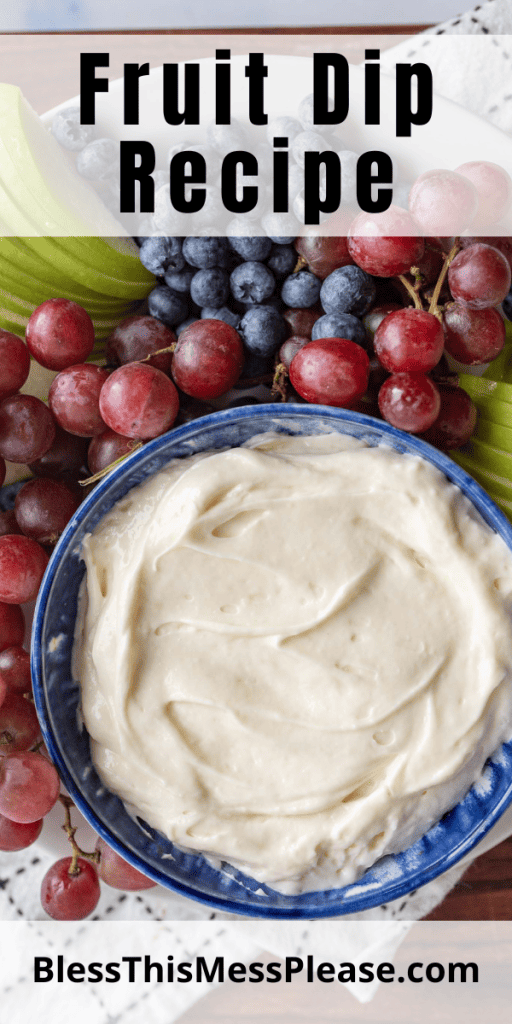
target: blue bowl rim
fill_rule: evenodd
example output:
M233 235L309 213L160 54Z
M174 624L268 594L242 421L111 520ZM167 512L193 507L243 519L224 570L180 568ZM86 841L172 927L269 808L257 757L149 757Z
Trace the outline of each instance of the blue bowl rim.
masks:
M137 853L126 848L102 821L86 801L67 768L48 717L43 678L43 639L45 617L54 579L61 560L66 554L75 532L89 512L110 488L142 461L158 453L170 443L189 440L209 426L224 425L238 419L257 419L264 415L279 419L320 417L357 424L381 435L381 443L395 441L395 451L402 445L408 454L416 454L431 463L462 491L493 530L499 534L512 552L512 525L483 488L452 459L420 438L403 432L382 421L368 415L337 407L294 403L278 404L270 403L218 410L182 425L146 443L127 457L98 483L81 505L63 532L52 554L40 587L34 613L31 643L31 665L35 704L44 741L66 788L84 817L98 834L121 856L139 870L166 888L213 908L250 917L287 920L326 918L372 909L411 893L451 868L480 842L512 801L512 776L506 791L483 819L447 853L403 877L385 882L379 890L379 898L375 900L372 885L364 892L364 874L357 881L339 889L340 901L336 904L285 909L248 905L243 902L201 892L147 864ZM350 889L363 891L350 897ZM437 823L425 835L438 828ZM343 902L345 892L349 905ZM472 786L461 805L472 791ZM506 746L512 748L512 740Z

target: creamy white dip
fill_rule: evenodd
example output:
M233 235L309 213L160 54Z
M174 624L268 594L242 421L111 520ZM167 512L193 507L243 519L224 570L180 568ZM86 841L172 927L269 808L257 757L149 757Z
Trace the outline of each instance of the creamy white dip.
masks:
M243 447L177 461L126 496L85 540L86 594L75 649L85 723L90 734L93 760L105 785L175 843L232 864L286 892L351 882L384 853L403 850L464 796L491 752L512 734L512 558L504 543L481 521L461 493L426 461L331 434L317 438L260 435Z

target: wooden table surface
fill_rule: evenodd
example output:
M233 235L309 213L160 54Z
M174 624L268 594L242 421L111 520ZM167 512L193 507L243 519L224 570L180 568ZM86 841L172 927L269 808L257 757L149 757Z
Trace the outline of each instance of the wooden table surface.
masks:
M205 41L195 32L152 33L130 33L108 34L108 40L105 34L49 34L0 35L0 80L19 85L38 113L42 113L68 98L79 93L79 82L77 53L81 50L108 50L110 54L109 76L113 79L122 75L123 62L149 60L154 67L165 61L194 59L211 52L212 40ZM512 837L479 858L469 869L461 881L444 901L430 916L429 920L512 920ZM427 26L411 25L390 27L374 26L333 29L304 28L296 30L278 29L246 34L237 30L202 34L224 38L228 35L232 54L247 52L247 43L258 35L260 47L267 53L280 52L306 53L310 51L312 34L316 51L332 51L335 36L343 36L343 52L350 62L364 60L365 34L372 36L366 43L384 50Z

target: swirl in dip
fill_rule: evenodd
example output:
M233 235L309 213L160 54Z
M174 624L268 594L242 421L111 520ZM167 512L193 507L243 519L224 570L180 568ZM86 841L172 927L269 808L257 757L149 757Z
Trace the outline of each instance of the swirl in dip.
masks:
M512 556L502 540L485 525L462 494L428 462L384 447L372 448L341 434L297 438L267 433L238 448L176 460L119 502L82 545L87 571L75 651L85 723L91 737L92 757L103 782L142 817L179 845L240 867L253 877L285 892L337 886L352 881L384 853L398 852L417 839L468 791L490 753L512 735Z

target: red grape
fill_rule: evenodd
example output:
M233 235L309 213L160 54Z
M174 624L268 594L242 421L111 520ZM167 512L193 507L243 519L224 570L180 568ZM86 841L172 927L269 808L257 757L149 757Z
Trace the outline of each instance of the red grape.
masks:
M130 453L133 449L134 439L119 434L112 430L106 429L103 433L92 438L89 446L87 458L90 473L94 475L103 470L122 457Z
M202 319L194 322L181 332L173 357L172 370L173 377L178 387L187 394L196 398L215 398L230 390L239 378L244 364L244 352L240 336L234 328L220 320L210 319Z
M444 347L444 335L442 325L434 315L419 309L408 307L392 312L381 321L374 334L374 349L382 365L390 372L427 372L439 363Z
M23 643L25 632L25 622L22 609L17 605L0 601L0 653L13 646L19 646Z
M348 250L347 238L339 236L313 235L305 235L296 239L295 244L296 251L307 261L309 271L323 281L334 269L352 264L354 261Z
M448 282L452 296L473 309L482 309L499 305L507 295L511 284L511 272L507 260L497 248L481 243L477 243L457 253L450 266L448 272Z
M27 325L25 339L31 354L44 367L58 371L74 364L84 362L92 352L94 345L94 327L91 319L83 307L72 301L62 298L51 298L36 308L30 317Z
M22 486L15 499L15 515L23 534L43 544L54 543L58 538L80 504L80 496L74 494L64 482L46 478L36 478L29 481Z
M80 471L86 462L88 439L69 433L57 424L54 442L48 451L39 459L31 463L29 467L33 474L38 477L61 478L77 477Z
M286 309L282 314L290 329L293 336L305 337L311 340L311 335L314 324L323 314L322 308L319 306L316 310L314 307L305 309L295 308Z
M17 691L20 693L30 693L31 687L30 657L27 651L19 645L13 645L0 652L0 678L9 690Z
M291 337L280 346L278 358L280 362L289 370L292 360L298 351L305 345L310 343L311 338L296 336Z
M40 835L43 825L43 820L42 818L33 822L25 823L17 823L10 820L4 816L0 814L0 850L9 852L19 851L28 847L34 843Z
M434 422L439 414L441 403L439 391L431 379L424 374L406 372L394 374L389 377L380 388L378 402L380 411L385 420L395 427L413 433L419 433L427 430Z
M388 303L384 303L374 307L362 317L362 322L369 332L373 335L379 325L389 313L404 308L395 302L390 302Z
M72 863L72 857L65 857L54 863L49 869L44 877L41 888L41 901L43 908L49 916L56 920L80 920L90 915L97 905L101 894L100 885L95 867L87 860L81 857L77 858L77 874L68 873Z
M48 556L42 547L34 540L28 537L15 535L7 535L0 538L0 601L10 604L19 605L34 599L37 593L48 562ZM11 640L10 646L17 641Z
M0 675L0 708L1 708L7 693L7 686L5 682Z
M416 179L409 193L409 209L415 221L419 224L425 235L434 236L453 236L461 234L473 221L478 209L478 197L475 187L468 179L453 171L435 169L423 173Z
M494 236L483 237L463 236L460 240L460 244L463 249L476 244L486 244L498 249L506 259L512 272L512 238L508 237Z
M495 308L473 309L458 301L447 306L443 316L446 350L453 358L466 365L478 365L491 361L499 355L503 348L505 340L505 323Z
M344 407L348 406L365 392L368 383L369 359L362 347L347 339L333 338L322 338L309 343L299 350L292 360L289 371L291 383L295 389L307 402Z
M32 822L44 817L53 807L59 797L60 781L56 769L41 753L25 751L5 756L0 758L0 812L12 821L23 823Z
M112 430L127 437L146 440L159 436L171 427L177 415L179 404L179 397L173 382L161 371L145 363L135 362L118 367L105 382L100 393L100 411L104 421Z
M0 405L0 455L9 461L23 463L30 463L44 455L50 449L55 437L55 422L50 411L40 399L30 395L17 394L4 400Z
M136 891L150 888L156 886L155 882L129 864L109 846L100 836L97 841L95 849L101 853L98 869L99 877L105 882L112 887L128 891Z
M176 342L176 336L172 330L160 321L149 315L147 316L132 316L125 319L116 327L107 340L106 345L106 354L107 362L119 365L143 360L152 353L171 346ZM153 356L148 361L149 365L154 366L165 373L170 373L172 358L171 352Z
M0 329L0 401L16 393L24 384L28 376L30 368L30 354L27 347L19 337L3 329Z
M477 190L479 204L478 211L472 224L472 228L485 228L498 222L507 212L512 201L512 180L507 172L497 164L484 161L471 161L459 166L456 171L471 181Z
M53 381L49 393L49 406L59 425L68 433L82 437L91 437L104 431L105 425L99 411L99 398L102 387L109 376L109 371L94 364L85 363L68 367L59 373Z
M2 486L5 479L6 473L6 466L5 461L0 455L0 487Z
M474 431L477 417L477 410L469 395L460 387L447 384L439 384L439 389L441 401L441 406L439 414L430 428L422 434L423 439L441 449L446 450L458 449L469 440Z
M389 277L400 275L409 270L412 265L417 265L424 253L425 245L424 239L418 235L418 228L410 214L406 211L392 205L388 210L380 214L360 213L355 219L350 228L348 238L348 249L354 261L363 269L374 276Z
M33 746L39 734L39 724L33 703L18 692L8 692L0 708L0 754L4 755L26 750Z

